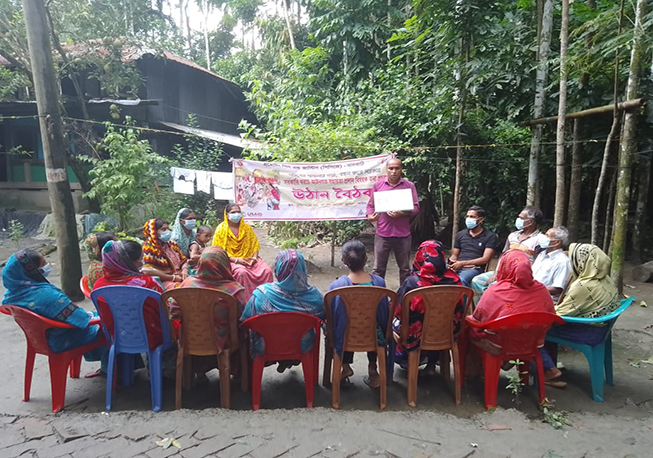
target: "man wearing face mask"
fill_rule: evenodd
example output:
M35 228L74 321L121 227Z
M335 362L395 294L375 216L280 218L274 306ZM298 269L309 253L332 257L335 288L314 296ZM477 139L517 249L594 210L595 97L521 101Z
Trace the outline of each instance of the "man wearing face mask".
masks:
M509 234L505 245L502 254L510 250L515 249L522 251L527 255L532 265L536 256L541 250L539 243L541 233L537 226L543 222L543 215L541 211L533 206L526 206L519 214L515 221L515 226L517 230ZM472 278L471 286L475 293L475 300L479 300L482 295L489 286L496 281L496 272L487 272Z
M473 206L468 209L465 220L466 228L457 233L452 254L449 260L450 268L458 273L460 279L464 286L470 286L472 279L476 276L484 272L486 266L492 258L497 247L498 241L498 236L494 233L488 230L483 227L485 212L483 208L479 206Z
M563 250L568 241L568 230L563 226L557 226L548 230L545 236L540 237L539 244L542 250L533 264L533 278L545 285L553 299L555 305L558 301L560 296L566 286L572 271L570 260Z

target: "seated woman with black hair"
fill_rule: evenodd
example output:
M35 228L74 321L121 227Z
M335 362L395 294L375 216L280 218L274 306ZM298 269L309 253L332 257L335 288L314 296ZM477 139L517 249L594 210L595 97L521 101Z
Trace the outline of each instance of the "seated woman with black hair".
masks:
M151 276L158 277L162 283L164 289L168 290L178 287L181 283L188 275L188 260L175 242L171 240L172 233L169 229L169 225L167 221L160 219L151 219L146 222L143 229L145 240L143 247L143 256L144 258L143 273Z
M60 353L89 344L103 338L101 334L99 325L89 325L90 321L96 317L95 313L87 311L73 303L60 289L50 283L46 278L50 272L50 266L43 255L31 250L22 250L10 257L2 272L2 278L3 284L6 289L2 304L18 306L49 319L62 322L73 326L76 328L62 328L49 330L47 334L47 342L53 352ZM102 372L106 372L105 368L107 360L107 346L101 346L85 354L84 358L88 361L102 361ZM96 373L90 373L87 377L96 375Z
M91 290L95 282L103 275L102 270L102 259L101 255L104 245L111 240L118 240L117 236L112 232L103 232L105 231L91 234L82 242L91 262L87 274L88 285Z
M328 290L349 286L371 286L386 287L385 281L381 276L365 273L365 267L367 260L366 250L364 244L356 239L344 244L342 248L342 261L349 269L349 274L342 276L330 284ZM340 297L336 297L331 303L334 326L334 342L335 350L342 358L342 380L349 379L354 373L351 365L353 361L353 352L343 352L344 338L348 319L345 306ZM379 345L386 345L385 333L389 317L389 304L386 297L379 304L377 311L377 337ZM377 353L368 351L368 377L364 382L374 388L380 386L380 376L377 369Z

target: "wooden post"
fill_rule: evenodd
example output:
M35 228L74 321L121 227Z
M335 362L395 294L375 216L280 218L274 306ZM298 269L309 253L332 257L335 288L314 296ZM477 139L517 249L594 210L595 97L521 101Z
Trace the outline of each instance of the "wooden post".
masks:
M336 221L332 221L332 228L331 249L331 267L335 267L335 248L337 233L337 223Z
M83 296L79 288L79 281L82 275L81 263L73 200L70 185L68 180L63 127L59 105L57 79L53 64L49 30L43 0L22 0L36 98L46 171L46 175L56 234L57 247L61 272L61 284L63 292L72 300L82 300Z

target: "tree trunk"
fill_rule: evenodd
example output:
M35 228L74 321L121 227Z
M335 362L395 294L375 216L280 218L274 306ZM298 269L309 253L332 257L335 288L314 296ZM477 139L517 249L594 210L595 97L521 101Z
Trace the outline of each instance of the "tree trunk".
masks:
M537 119L542 117L544 112L544 100L546 96L546 84L548 72L548 57L550 48L553 20L553 0L544 0L542 11L538 52L537 51L538 62L536 71L535 94L533 118ZM532 205L539 205L538 190L539 185L538 174L538 165L543 127L538 125L533 128L531 144L528 176L527 199L527 204Z
M292 49L296 49L294 37L290 20L290 14L289 9L288 0L282 0L283 4L283 11L289 38L290 45Z
M601 167L601 169L593 202L591 224L591 243L597 245L599 237L599 210L603 188L605 183L611 148L618 131L618 127L620 123L621 115L621 112L615 108L611 128L604 147L604 152Z
M625 113L622 139L620 146L619 167L614 217L613 247L611 275L621 293L623 287L623 266L625 258L625 253L627 230L627 220L629 208L632 160L637 148L636 126L638 111L632 110ZM647 0L637 0L629 74L626 95L627 100L636 98L639 91L639 82L641 70L642 39L644 35L643 19L646 12Z
M458 76L459 81L460 101L456 139L457 148L456 149L456 164L455 179L453 201L453 206L451 219L452 225L452 238L451 247L453 248L455 241L455 237L459 228L459 221L461 188L461 184L463 173L463 167L462 157L463 153L462 126L464 121L466 97L464 72L461 70ZM469 62L469 44L464 37L461 44L461 56L464 55L465 63Z
M210 48L209 36L208 25L208 19L210 8L208 1L206 3L206 8L204 12L205 16L204 21L204 33L205 47L206 63L206 67L209 71L211 69Z
M635 264L641 262L641 252L643 236L646 231L646 223L648 199L650 180L651 158L649 154L640 155L638 166L638 188L635 221L632 237L632 260Z
M602 247L603 251L609 255L611 247L610 244L612 232L612 219L615 195L616 185L617 170L615 169L610 182L610 187L608 191L608 201L605 210L604 225L603 242Z
M568 209L567 222L567 226L569 233L569 241L576 242L579 236L579 220L582 177L582 157L583 143L581 142L583 121L576 119L573 125L572 165L571 172Z
M65 294L73 301L84 299L78 286L82 273L74 206L68 177L64 143L63 127L59 105L59 91L52 56L49 32L43 0L22 0L27 33L27 39L34 77L34 84L46 171L46 176L56 233L57 248L61 272L61 286Z
M565 119L567 99L567 60L569 13L569 0L562 0L561 24L560 39L560 69L559 98L558 119L556 135L556 185L554 219L554 226L564 225L565 221L566 196L565 167Z

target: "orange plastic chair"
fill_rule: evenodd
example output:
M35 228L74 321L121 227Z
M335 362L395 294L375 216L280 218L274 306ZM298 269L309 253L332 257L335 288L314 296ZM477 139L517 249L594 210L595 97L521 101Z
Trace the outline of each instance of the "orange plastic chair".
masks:
M85 275L80 279L80 289L86 298L90 300L91 298L91 290L88 281L88 277L89 276Z
M259 410L260 406L262 374L266 361L272 361L301 360L304 375L307 407L313 408L314 390L316 373L314 369L314 364L319 354L320 328L322 320L315 316L297 312L273 312L254 316L244 321L241 326L259 334L265 343L265 355L259 355L254 359L252 375L252 400L253 410ZM301 349L301 339L312 328L316 333L311 352L303 353Z
M387 343L392 339L392 319L397 300L397 296L395 292L387 288L372 286L348 286L331 290L324 296L324 301L327 319L327 342L325 346L325 358L323 378L323 384L326 386L331 378L331 365L333 360L332 391L332 407L338 410L340 397L340 384L342 363L341 358L334 350L333 321L331 303L334 298L339 296L344 304L348 319L343 346L343 351L356 352L368 352L373 351L377 352L379 374L381 379L380 390L380 410L385 409L387 404L387 382L386 347L377 346L377 309L381 300L387 296L390 300L390 314L385 334Z
M82 355L98 347L106 344L103 334L99 333L98 338L95 342L60 353L56 353L51 350L46 337L47 331L54 328L75 329L75 327L64 323L48 319L23 308L11 305L3 305L2 309L3 313L11 314L24 333L27 341L27 350L24 383L24 402L29 402L34 364L36 354L42 354L47 356L50 370L50 374L52 397L52 412L56 413L63 408L65 403L66 377L68 370L71 378L79 378ZM99 324L99 320L90 322L92 324Z
M455 395L455 404L460 405L461 398L462 383L458 342L454 340L453 327L454 312L459 301L465 297L465 316L469 307L473 302L473 290L467 287L454 285L431 286L414 289L405 295L402 302L401 335L401 343L406 346L409 328L409 316L411 300L416 297L422 297L425 309L419 348L409 353L408 360L408 379L407 402L410 407L416 407L418 374L421 351L440 351L440 366L442 374L447 382L450 378L449 367L449 351L451 351L454 369Z
M236 299L232 295L216 290L191 287L187 288L179 288L162 293L162 303L167 305L170 300L175 300L181 311L181 324L177 341L178 346L176 370L176 409L180 409L182 404L182 375L184 371L184 363L189 362L187 357L217 355L218 368L220 380L221 406L226 409L230 409L230 379L231 375L230 356L233 352L240 350L241 360L241 384L243 391L247 390L248 372L247 345L243 335L243 342L239 341L237 324L238 318ZM229 323L229 342L227 348L221 349L217 341L217 330L214 320L214 308L223 306L228 307ZM190 386L190 364L186 364L186 386Z
M536 361L540 404L545 400L545 384L542 358L538 346L543 342L547 331L554 324L564 324L564 320L556 314L544 312L532 312L512 315L483 323L479 323L470 317L466 318L466 323L474 328L490 331L497 336L502 345L500 355L493 355L475 346L483 360L485 380L485 404L486 410L497 406L498 383L501 366L504 361L520 360L522 364L527 364L531 361ZM528 384L528 372L522 373L522 383ZM461 365L464 378L464 357Z

